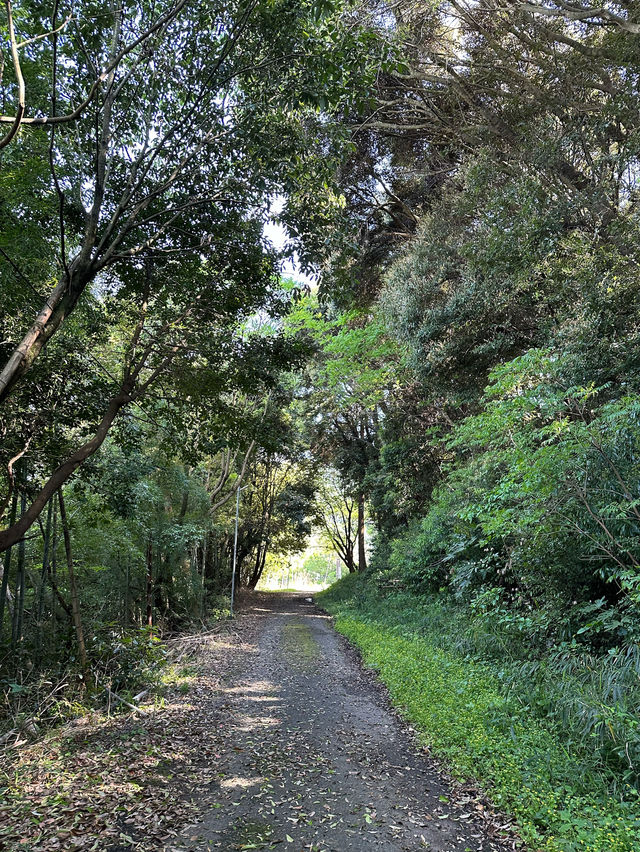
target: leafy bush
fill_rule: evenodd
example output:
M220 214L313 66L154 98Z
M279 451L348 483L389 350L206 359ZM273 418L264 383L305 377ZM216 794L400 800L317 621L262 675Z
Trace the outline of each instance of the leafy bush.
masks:
M452 461L425 517L413 520L404 533L385 544L387 559L377 559L378 584L431 593L446 585L455 596L478 607L485 594L499 594L500 606L490 606L494 619L535 619L538 612L546 612L545 636L534 636L534 641L556 641L576 636L595 651L640 640L640 619L635 615L640 591L640 397L628 394L612 399L613 388L572 385L573 361L546 350L531 350L523 356L493 370L482 411L462 421L441 444ZM603 610L594 621L587 608L602 600Z
M166 653L163 645L147 627L126 631L126 632L114 626L91 644L92 667L98 688L107 687L117 693L134 693L157 683L162 669L166 661Z

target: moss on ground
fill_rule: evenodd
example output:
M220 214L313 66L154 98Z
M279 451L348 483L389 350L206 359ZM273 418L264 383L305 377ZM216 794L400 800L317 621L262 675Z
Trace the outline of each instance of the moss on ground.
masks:
M283 646L286 653L295 660L307 663L314 659L318 653L318 647L313 637L309 626L300 622L294 622L286 625L283 631Z

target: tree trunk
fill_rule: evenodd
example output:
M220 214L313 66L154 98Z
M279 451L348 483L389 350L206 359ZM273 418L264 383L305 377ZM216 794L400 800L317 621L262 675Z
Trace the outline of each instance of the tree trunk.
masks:
M52 604L53 626L51 633L51 647L54 652L57 644L57 626L60 619L60 612L58 606L63 610L73 627L73 613L71 608L64 599L57 585L57 556L58 534L58 509L57 502L52 499L53 507L52 538L51 545L51 556L49 562L48 576L54 595Z
M205 607L206 587L205 583L207 564L209 533L205 533L205 535L202 547L202 570L200 594L200 618L204 619Z
M87 662L86 648L80 610L77 585L72 553L71 542L67 516L62 490L58 490L58 499L60 511L60 517L63 534L69 581L71 601L72 618L75 630L79 656L82 670L86 686Z
M53 514L53 528L51 550L51 557L49 565L49 579L54 595L52 606L53 620L53 628L51 632L51 646L54 653L57 645L57 626L60 619L60 613L58 606L64 611L72 627L74 626L73 614L72 609L62 596L57 584L57 558L58 528L57 524L58 510L56 501L54 499Z
M81 268L78 257L69 264L69 277L65 274L64 278L58 283L38 314L33 324L9 358L0 372L0 403L4 402L17 382L30 368L47 342L58 329L65 319L73 310L92 275L86 267Z
M20 540L31 526L37 519L48 501L56 491L60 492L62 486L82 463L97 451L102 444L113 422L121 408L131 401L129 386L123 386L120 393L111 400L105 413L92 438L77 450L57 468L36 496L29 508L22 514L19 520L0 532L0 552L4 551Z
M259 542L257 546L256 552L256 556L254 564L254 569L251 576L249 583L249 588L254 589L258 581L263 553L263 547L262 542Z
M23 538L19 541L18 554L18 564L17 569L15 598L12 631L12 647L15 648L16 644L21 641L23 628L25 585L25 543ZM23 517L26 509L26 496L24 490L21 495L20 512L21 517Z
M125 580L123 615L123 626L126 627L130 624L130 611L131 607L130 596L130 584L131 580L130 573L130 561L127 557L126 563Z
M11 556L12 548L10 547L5 551L4 559L2 579L0 587L0 638L2 637L4 625L4 613L8 592L8 586L11 562ZM17 511L17 491L13 492L9 523L10 528L15 524Z
M248 585L249 589L254 590L260 579L264 570L268 548L268 540L262 548L258 547L258 556L255 565L254 570Z
M147 557L146 562L147 566L146 581L146 624L151 631L153 627L153 588L154 584L153 573L153 546L151 533L149 533L147 548Z
M168 576L166 554L158 547L156 553L155 571L153 573L153 589L154 609L156 613L156 621L158 620L158 612L162 618L167 619L169 610L169 581Z
M46 524L44 532L42 568L40 582L40 586L38 592L38 609L37 613L38 619L38 627L39 631L44 614L44 607L45 591L49 570L50 546L52 523L53 500L49 500Z
M49 563L50 580L54 594L52 605L52 613L53 621L51 635L51 647L54 654L57 644L57 638L59 614L59 602L60 593L57 586L57 555L58 531L57 522L58 512L57 501L53 499L52 539L51 546L51 556Z
M358 498L358 516L357 520L358 524L358 571L362 572L366 570L365 535L365 502L363 493L359 491Z
M265 539L264 543L259 542L257 546L256 557L254 564L254 568L247 585L249 589L253 590L259 581L264 569L268 549L269 539Z

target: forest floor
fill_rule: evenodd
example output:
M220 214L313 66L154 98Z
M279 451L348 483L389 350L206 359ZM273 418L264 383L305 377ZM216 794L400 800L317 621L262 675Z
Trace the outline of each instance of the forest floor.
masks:
M290 852L321 852L430 850L434 852L500 852L517 848L517 841L500 834L507 825L474 790L452 784L393 710L375 676L362 668L353 650L306 595L263 593L247 597L241 615L219 632L183 639L173 653L185 676L163 703L128 716L85 718L16 753L0 787L4 787L0 811L0 849L45 852L52 850L95 850L99 852L179 852L215 849L228 850L281 849Z

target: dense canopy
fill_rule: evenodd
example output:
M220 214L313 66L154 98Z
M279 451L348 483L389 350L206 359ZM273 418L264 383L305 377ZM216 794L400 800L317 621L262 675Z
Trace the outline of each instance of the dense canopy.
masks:
M424 614L424 633L484 670L583 760L584 774L566 794L623 808L624 837L638 821L640 622L640 184L640 11L635 3L520 0L231 0L125 0L118 2L15 0L2 13L0 180L0 681L8 723L27 708L48 724L59 717L41 697L49 672L67 672L69 694L94 704L106 678L114 691L136 691L138 669L113 651L126 637L141 657L154 655L154 637L166 637L227 607L232 575L252 589L267 577L288 577L295 558L318 583L352 572L366 606ZM519 816L530 843L551 843L559 827L526 804ZM633 850L578 832L571 816L565 845L532 848Z

